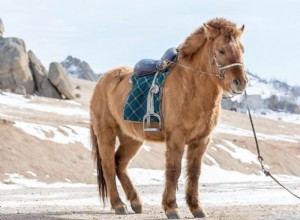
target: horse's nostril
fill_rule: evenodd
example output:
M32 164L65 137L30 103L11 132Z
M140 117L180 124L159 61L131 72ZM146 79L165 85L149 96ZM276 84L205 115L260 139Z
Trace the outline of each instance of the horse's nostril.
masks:
M234 84L237 86L240 84L240 80L239 79L235 79L232 81L233 83Z

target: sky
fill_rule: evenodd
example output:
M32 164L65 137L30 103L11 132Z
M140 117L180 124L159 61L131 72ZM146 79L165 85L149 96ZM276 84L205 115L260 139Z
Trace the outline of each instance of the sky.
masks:
M300 1L296 0L253 0L249 1L231 0L187 0L183 1L165 0L46 0L0 0L0 17L3 21L5 28L4 37L15 37L22 38L25 42L28 50L32 50L47 68L51 62L62 62L69 54L89 63L95 72L104 72L117 66L126 65L132 66L139 60L145 58L160 58L166 49L176 47L180 44L197 28L210 19L217 17L223 17L235 23L240 27L245 23L245 30L242 39L245 49L244 57L246 68L251 72L265 79L278 79L293 85L300 85L300 75L298 65L300 61Z

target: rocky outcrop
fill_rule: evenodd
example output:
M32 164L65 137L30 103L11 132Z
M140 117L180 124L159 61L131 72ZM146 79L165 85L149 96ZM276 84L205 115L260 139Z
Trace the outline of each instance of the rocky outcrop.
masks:
M69 99L73 99L74 97L74 93L71 82L70 81L63 67L60 63L59 63L54 62L50 64L48 77L52 84L57 88L59 92L67 98Z
M4 38L3 39L4 27L2 20L0 18L0 90L10 91L19 94L26 95L35 93L42 96L61 99L64 98L73 99L74 97L72 86L64 69L59 63L51 63L49 74L41 62L32 51L27 52L25 44L23 40L14 37Z
M48 73L47 71L41 62L31 50L28 52L29 58L31 71L33 75L33 77L35 81L36 89L39 95L47 97L60 99L61 95L57 89L53 86L48 78Z
M99 81L97 80L101 77L98 74L94 73L94 72L87 62L81 60L71 56L69 56L62 62L61 63L62 65L68 74L69 75L78 78L93 81Z
M20 86L24 86L26 93L30 94L34 94L35 88L34 81L28 64L29 62L28 53L27 55L25 44L22 39L14 38L6 38L0 37L0 89L8 89L14 92L16 88Z
M3 35L4 31L4 25L0 17L0 37Z

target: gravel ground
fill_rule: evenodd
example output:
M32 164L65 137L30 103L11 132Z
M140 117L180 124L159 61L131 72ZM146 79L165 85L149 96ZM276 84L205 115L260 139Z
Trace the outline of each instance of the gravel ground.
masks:
M104 207L100 204L95 185L90 187L70 188L35 188L0 190L0 219L5 220L22 219L20 220L35 219L103 219L118 220L122 219L126 220L151 219L167 219L162 211L160 203L163 186L139 186L138 189L145 204L143 214L134 214L130 207L128 216L118 216L108 207ZM208 215L207 220L214 219L235 219L300 219L300 202L273 184L268 182L261 183L225 184L216 184L202 185L202 197L203 205ZM180 185L178 193L178 203L181 208L180 215L182 219L193 219L192 215L188 210L184 202L184 187ZM294 187L294 185L289 185L289 187ZM263 198L266 196L270 198Z

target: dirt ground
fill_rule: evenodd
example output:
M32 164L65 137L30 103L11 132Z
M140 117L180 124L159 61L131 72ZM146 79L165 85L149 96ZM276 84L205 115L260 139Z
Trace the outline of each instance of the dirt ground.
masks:
M91 187L73 188L41 189L41 188L5 190L0 191L0 219L4 220L55 219L87 219L132 220L147 219L152 220L163 219L167 219L162 210L160 203L163 186L138 186L142 199L148 201L144 206L143 214L135 214L127 203L129 214L125 216L115 215L111 209L100 204L97 192L96 185ZM210 184L202 187L202 194L203 198L214 197L215 200L206 199L203 205L208 216L206 220L221 219L227 220L254 219L300 219L300 202L291 196L282 191L275 184L265 183L259 183L228 184L224 185L220 184ZM180 186L178 193L178 203L181 209L180 213L181 219L193 219L192 215L188 210L184 202L184 187ZM269 198L262 199L261 204L258 200L251 203L251 198L266 195L266 191ZM248 198L243 198L244 194L248 194L250 199L246 204L242 202ZM284 200L281 205L279 201L275 202L271 200L280 200L280 196ZM154 196L154 202L149 202L150 195ZM278 197L274 195L279 193L284 193ZM235 197L234 194L241 195L241 197ZM231 193L233 198L229 198ZM223 190L226 186L226 191Z

